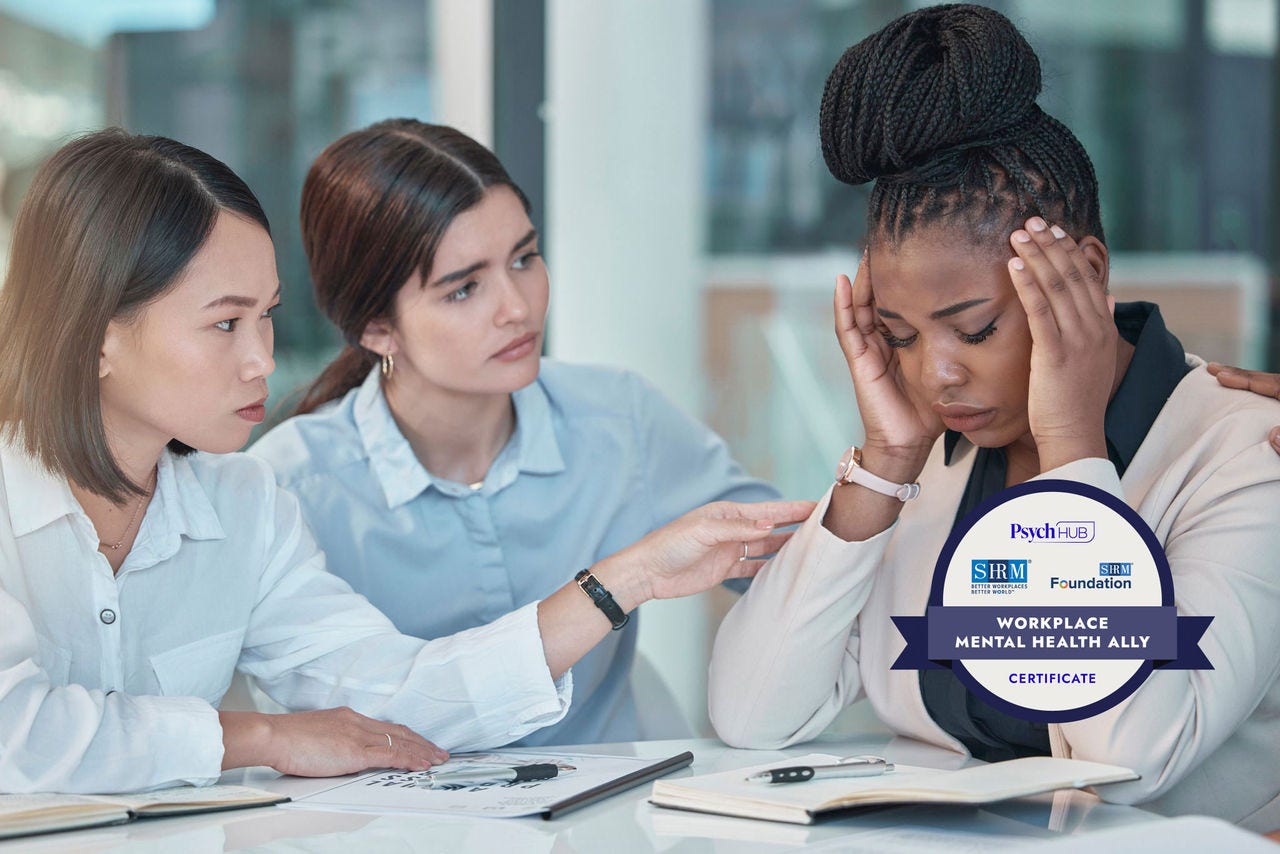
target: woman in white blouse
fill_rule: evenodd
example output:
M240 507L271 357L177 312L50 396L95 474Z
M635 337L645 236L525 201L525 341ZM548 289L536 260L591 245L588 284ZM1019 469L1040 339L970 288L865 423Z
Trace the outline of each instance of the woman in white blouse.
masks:
M571 665L610 630L609 611L572 584L491 623L431 642L405 636L326 567L293 497L279 489L267 464L234 452L263 418L279 287L266 217L251 192L224 164L173 140L108 130L71 142L38 172L16 224L9 270L0 301L0 791L125 791L215 780L225 768L259 764L300 775L342 774L370 767L426 768L455 750L504 744L562 718L572 698ZM806 516L810 502L714 505L693 511L589 569L625 612L645 600L696 593L749 569L738 557L774 550L786 538L772 529ZM294 714L220 713L215 707L239 666Z

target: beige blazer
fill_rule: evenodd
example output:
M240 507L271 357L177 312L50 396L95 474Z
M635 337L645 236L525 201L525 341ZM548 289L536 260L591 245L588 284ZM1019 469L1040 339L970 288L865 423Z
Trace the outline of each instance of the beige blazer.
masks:
M1196 356L1186 357L1193 367L1164 406L1122 480L1109 460L1083 459L1042 475L1092 484L1124 499L1147 522L1165 548L1171 566L1178 614L1215 616L1200 645L1216 669L1155 671L1136 693L1112 709L1089 719L1048 727L1053 755L1114 763L1136 769L1142 780L1100 788L1104 800L1141 804L1162 813L1206 813L1267 831L1280 826L1280 460L1266 443L1266 432L1280 420L1280 402L1221 388ZM964 747L934 723L923 705L916 671L889 669L905 645L889 616L924 614L934 563L946 540L975 456L974 448L962 441L948 467L938 440L920 478L922 490L891 528L864 542L843 542L821 526L831 492L778 556L768 564L719 627L710 667L709 710L716 732L731 746L774 749L819 735L843 707L865 696L880 719L897 733L964 752Z

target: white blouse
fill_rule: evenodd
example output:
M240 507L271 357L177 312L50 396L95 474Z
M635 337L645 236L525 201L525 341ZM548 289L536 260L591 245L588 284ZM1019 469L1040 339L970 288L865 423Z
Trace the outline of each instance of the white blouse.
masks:
M125 792L185 783L208 784L218 779L224 749L216 708L237 668L251 675L274 700L294 710L349 706L366 715L407 725L447 750L483 749L510 742L564 717L573 691L570 673L553 683L538 638L536 602L483 626L429 642L399 634L384 616L328 571L292 495L278 488L267 464L243 454L175 456L167 452L160 459L156 489L132 549L116 576L98 549L98 535L66 484L12 444L0 443L0 792Z

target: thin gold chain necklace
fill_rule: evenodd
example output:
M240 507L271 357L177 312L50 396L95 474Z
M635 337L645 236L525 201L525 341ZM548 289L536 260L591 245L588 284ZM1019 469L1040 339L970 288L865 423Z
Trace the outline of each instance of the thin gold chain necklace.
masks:
M122 548L127 537L132 530L142 508L153 493L157 471L153 470L152 475L149 479L147 493L140 497L126 527L120 536L119 540L113 544L99 540L99 548L105 548L111 551L117 551Z

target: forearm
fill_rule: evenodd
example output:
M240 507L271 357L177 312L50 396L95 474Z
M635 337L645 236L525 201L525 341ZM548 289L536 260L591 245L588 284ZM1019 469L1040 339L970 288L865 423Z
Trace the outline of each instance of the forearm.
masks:
M270 741L271 735L270 716L263 713L220 711L218 717L222 732L223 753L222 770L255 766L272 766L276 763L270 755Z
M889 533L868 542L846 543L818 523L818 512L755 578L750 590L734 605L717 632L710 665L708 706L712 723L720 738L735 747L776 748L817 735L860 691L856 621L867 599Z
M558 679L599 642L612 631L612 623L575 581L570 581L538 604L538 626L547 663L553 679ZM590 567L592 572L605 589L609 591L622 611L628 614L650 597L638 571L622 556L612 556Z

